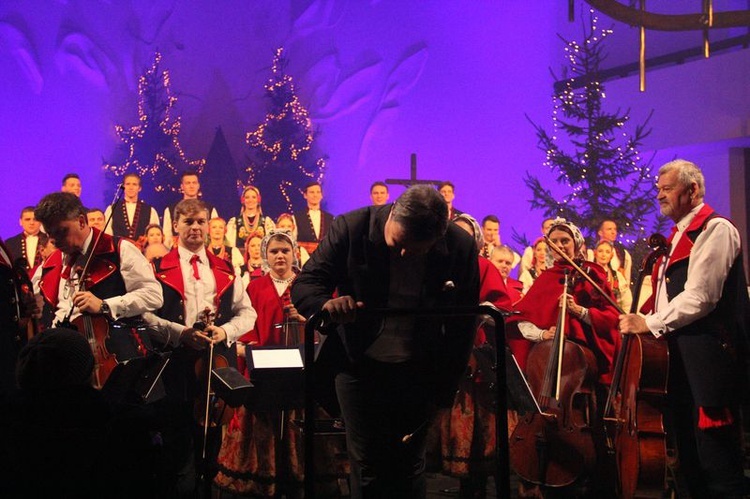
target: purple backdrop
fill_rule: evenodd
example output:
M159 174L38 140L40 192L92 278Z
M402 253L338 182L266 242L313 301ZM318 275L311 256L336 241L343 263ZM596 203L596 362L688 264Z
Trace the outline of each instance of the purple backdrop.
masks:
M529 193L521 181L524 170L545 174L532 127L524 115L538 123L550 124L552 80L548 69L562 66L562 45L555 33L576 37L581 24L566 22L567 2L425 1L263 0L253 1L159 1L19 0L0 3L0 151L0 181L7 209L0 222L0 236L16 234L19 209L58 189L63 175L74 170L83 178L83 201L90 206L104 206L102 159L114 159L117 143L114 124L135 125L137 79L158 48L169 71L183 123L181 141L190 159L206 157L217 126L221 126L235 161L242 162L245 149L244 135L262 120L266 109L262 85L268 75L274 48L283 45L290 60L289 70L320 134L319 147L330 157L324 186L327 208L337 214L368 202L368 186L375 180L408 175L410 153L417 152L421 177L453 180L456 185L456 206L479 217L492 212L501 217L503 241L510 242L511 227L535 237L542 214L528 210ZM648 93L638 94L634 77L608 83L608 106L631 108L634 121L639 122L654 108L654 133L646 146L658 152L656 162L686 155L706 168L710 203L728 213L728 146L747 147L749 109L748 50L650 72ZM618 41L630 54L636 45L635 30L623 27Z

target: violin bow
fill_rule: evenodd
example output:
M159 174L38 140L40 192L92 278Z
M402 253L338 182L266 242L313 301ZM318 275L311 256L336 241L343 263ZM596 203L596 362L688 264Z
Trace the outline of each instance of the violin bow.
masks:
M544 238L550 248L568 263L600 293L621 315L626 313L615 300L598 285L586 272L586 271L577 264L555 244L545 234Z

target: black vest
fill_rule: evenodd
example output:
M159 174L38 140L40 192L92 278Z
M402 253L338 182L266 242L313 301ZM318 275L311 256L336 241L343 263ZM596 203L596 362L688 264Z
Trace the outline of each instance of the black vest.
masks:
M97 255L94 258L105 260L115 266L118 270L93 286L87 288L86 290L103 300L112 297L124 295L127 291L124 281L120 272L120 261L119 248L120 238L113 236L113 241L115 249L113 253ZM45 301L42 313L42 319L41 321L45 328L54 327L53 323L56 309L54 309ZM44 272L41 278L44 279Z
M168 397L180 401L191 401L197 396L199 390L195 372L195 365L202 353L185 346L179 346L173 350L170 361L162 375ZM185 325L185 301L175 289L159 281L161 285L164 299L162 308L153 313L158 316L169 321ZM220 326L232 319L233 293L231 287L221 296L215 320L215 325ZM237 357L235 345L228 349L223 343L214 346L215 353L224 356L232 367L237 367ZM161 270L161 257L152 261L157 275ZM232 273L231 265L227 264ZM187 324L188 328L194 324Z
M138 201L138 207L136 210L138 215L134 223L134 230L129 231L124 210L125 201L121 200L113 207L112 214L112 231L115 236L124 237L136 240L140 236L145 235L146 228L150 223L151 213L152 207L148 204L141 200Z
M705 316L669 334L670 352L680 357L697 405L711 407L720 407L736 404L744 394L747 384L745 364L748 351L747 327L750 323L750 305L741 251L731 266L722 290L722 295L714 310ZM670 301L685 289L689 257L669 266L665 275L666 291ZM683 235L694 242L705 228L707 223L718 215L714 212L708 216L700 227Z

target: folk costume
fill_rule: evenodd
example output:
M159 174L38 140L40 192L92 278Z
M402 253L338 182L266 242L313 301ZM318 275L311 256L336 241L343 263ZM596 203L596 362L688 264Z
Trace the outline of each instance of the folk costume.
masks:
M477 328L474 344L465 375L460 384L451 408L439 411L435 424L439 433L441 469L444 474L460 478L461 494L476 494L485 489L487 477L496 473L496 441L495 422L497 405L493 388L496 378L492 367L494 363L494 337L487 337L493 333L482 326ZM506 312L512 309L512 303L500 272L489 260L479 255L480 285L479 303L489 302ZM477 245L482 243L480 227L473 218L462 213L458 218L472 225ZM519 339L524 342L529 343L525 338Z
M596 359L600 383L607 384L610 380L615 355L620 343L620 336L618 330L618 320L619 312L597 291L566 262L562 260L557 261L552 258L551 249L548 249L548 261L547 270L541 273L527 293L515 307L518 314L509 318L509 323L515 324L524 336L534 342L540 341L542 333L557 324L559 313L559 299L563 292L564 277L567 272L572 285L568 292L585 311L583 317L577 317L568 312L566 319L566 338L591 349ZM583 245L583 238L578 228L562 219L556 219L549 232L559 229L572 234L575 243L576 263L607 293L613 297L603 270L599 265L583 260L581 252Z
M256 315L239 279L235 277L232 267L202 247L195 253L179 244L162 258L153 260L154 272L164 294L164 304L159 310L144 315L153 332L155 343L172 352L170 360L162 375L166 391L166 397L160 409L167 424L163 432L164 450L169 465L166 470L165 496L190 496L196 488L195 464L198 460L195 454L194 433L199 433L193 417L194 401L199 392L199 383L195 374L195 364L201 353L181 343L181 332L199 322L208 323L211 319L227 333L226 341L214 346L214 351L224 356L231 365L236 366L236 352L232 347L238 337L253 326ZM217 433L220 428L211 428L208 447L213 448L213 442L220 437ZM203 314L207 308L211 316L206 318ZM209 461L213 451L208 449Z
M284 492L293 497L301 495L304 479L302 437L292 421L303 417L301 410L296 409L286 410L253 411L244 406L237 409L225 435L218 457L219 472L213 482L219 487L237 494L267 497L272 497ZM258 314L255 326L237 340L248 345L248 356L253 346L298 346L297 339L285 337L283 324L288 318L284 308L291 305L290 290L294 275L287 279L280 279L269 273L249 283L247 292ZM337 442L329 437L316 437L316 470L319 477L326 476L327 486L317 490L316 497L335 497L339 495L336 478L345 478L348 472L345 460L335 458L344 452L342 442ZM269 237L280 233L272 230L264 239L261 252L265 256ZM284 418L283 439L279 439L279 421ZM288 240L294 255L297 247L289 235ZM264 256L264 265L268 267L268 261Z
M656 262L652 279L655 292L643 309L654 312L645 318L649 329L656 337L665 337L669 347L669 383L667 400L678 450L681 472L686 478L692 494L720 497L739 497L747 493L744 487L739 407L747 393L748 317L749 306L739 233L730 221L716 214L708 204L700 203L678 222L669 239L671 250L669 256Z
M317 210L313 210L309 208L294 212L295 225L297 233L297 241L299 245L306 249L308 253L312 254L320 243L325 237L334 220L333 215L321 209Z
M41 232L33 235L22 232L12 237L5 242L7 250L9 250L11 258L11 264L22 263L28 273L29 277L33 276L38 266L42 263L43 259L42 251L44 246L40 241Z
M112 219L111 224L107 225L105 232L110 235L127 238L136 241L140 237L145 235L147 227L152 224L159 225L159 218L155 208L146 203L142 199L131 203L123 199L117 202L112 209L110 205L105 211L104 216L106 221L111 213Z
M148 262L136 246L128 240L102 234L85 275L81 275L90 248L100 234L98 229L92 227L82 249L82 253L64 254L58 249L53 252L34 275L35 292L41 293L44 301L41 324L43 328L49 328L68 317L72 304L72 296L77 290L81 278L85 283L85 289L104 301L110 309L110 319L124 327L111 328L107 348L121 361L146 354L150 339L136 327L138 320L142 314L160 307L163 302L162 293ZM69 318L73 320L82 314L75 308Z
M245 245L247 239L256 235L262 238L272 230L276 228L272 218L263 214L259 208L257 212L253 217L245 217L243 211L236 217L232 217L227 224L227 240L229 244L244 251Z

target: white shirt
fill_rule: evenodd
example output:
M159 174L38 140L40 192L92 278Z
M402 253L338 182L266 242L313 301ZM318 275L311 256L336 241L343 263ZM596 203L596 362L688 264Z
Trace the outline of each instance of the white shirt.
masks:
M26 256L29 266L29 268L33 268L35 263L37 251L38 243L39 239L38 234L30 235L26 234L25 239Z
M320 239L321 219L321 209L308 209L308 213L310 220L312 224L316 239Z
M659 270L655 300L655 312L646 317L647 326L654 336L658 337L692 323L713 311L722 295L723 287L731 267L741 250L740 236L736 228L727 220L719 216L707 222L705 229L698 235L690 253L690 258L688 263L687 278L683 291L669 301L663 280L667 262L663 262ZM703 202L678 222L677 229L670 248L670 257L679 240L684 236L685 231L703 205Z
M127 292L123 295L105 299L114 319L137 316L162 307L163 299L161 288L154 275L150 264L134 244L126 240L121 240L119 246L120 270ZM69 280L61 278L58 290L58 303L54 321L61 321L68 315L72 306L72 297L77 287L77 278L73 274ZM42 267L40 264L32 278L35 295L40 293L39 285L42 275ZM85 241L81 252L85 255L92 242L94 231L92 230ZM70 263L67 255L63 255L63 269ZM73 310L71 320L81 315L77 308ZM86 262L82 255L78 263L82 265Z
M182 246L178 246L179 258L185 292L185 318L184 323L172 322L150 313L144 315L144 319L153 327L161 341L176 346L180 345L180 336L183 330L194 325L199 319L199 315L208 307L211 312L215 312L216 280L208 262L205 248L200 248L198 252L194 253ZM245 290L241 279L235 278L233 282L232 293L232 320L219 325L227 334L227 345L231 346L236 340L240 336L253 328L257 315ZM190 261L194 254L198 255L200 260L197 264L200 279L194 279L192 265Z

